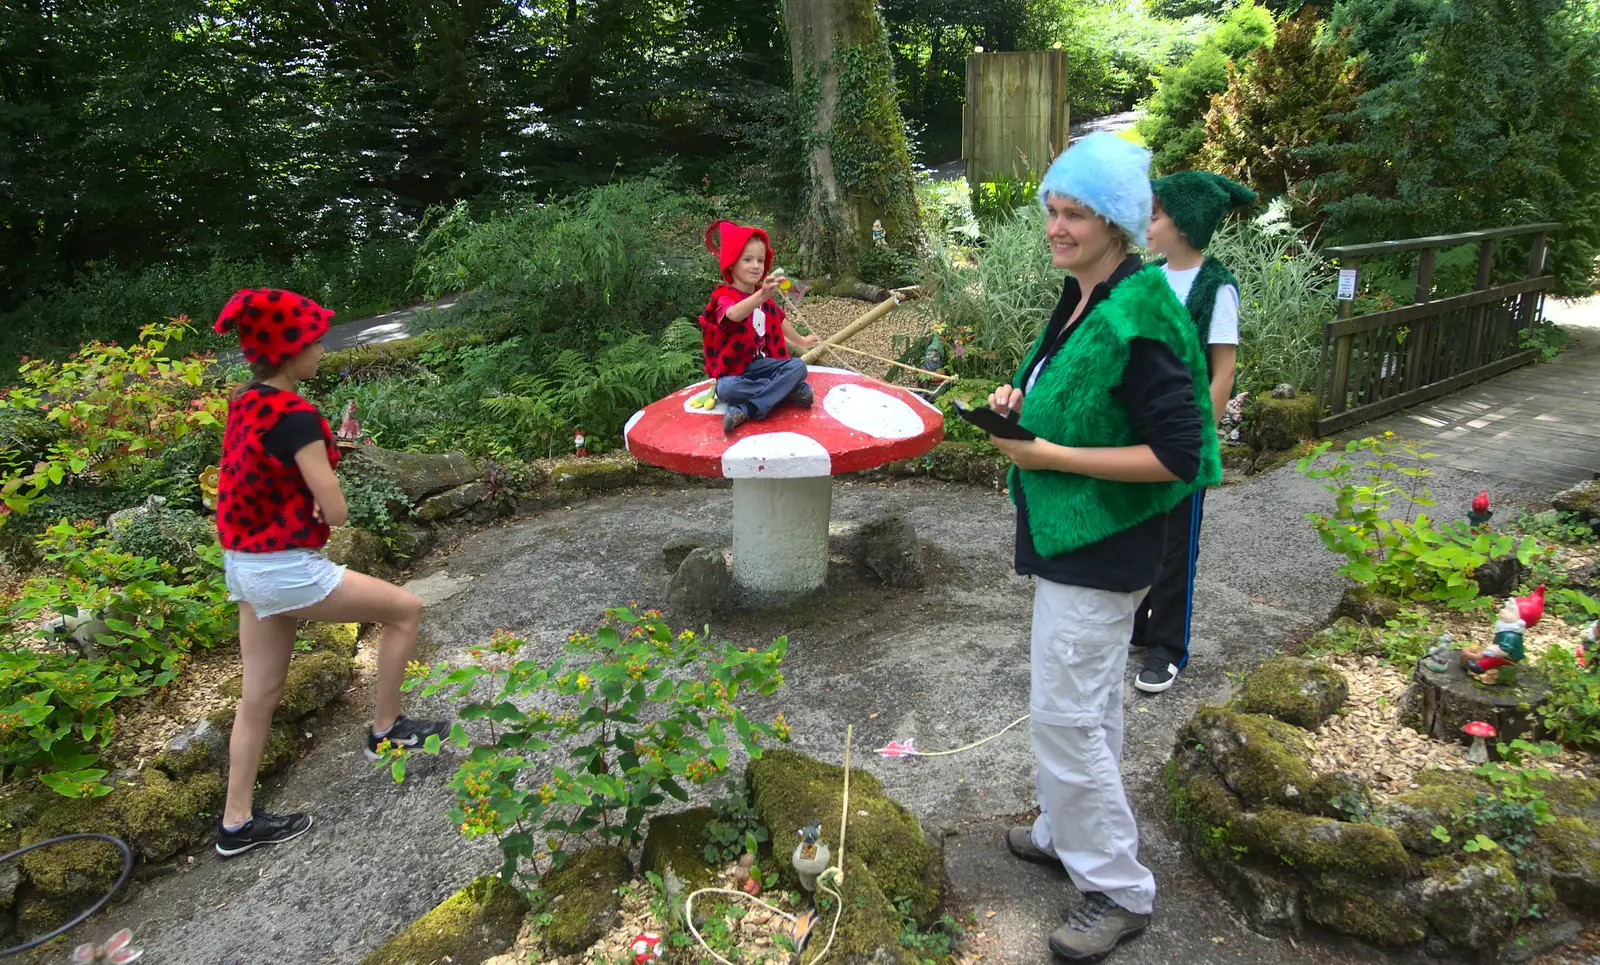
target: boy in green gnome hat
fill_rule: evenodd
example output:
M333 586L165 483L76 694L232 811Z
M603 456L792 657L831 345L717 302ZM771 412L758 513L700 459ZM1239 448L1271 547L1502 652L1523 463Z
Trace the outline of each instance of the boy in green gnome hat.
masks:
M1204 251L1224 215L1231 209L1252 204L1257 195L1248 188L1226 178L1204 171L1183 171L1152 181L1153 202L1147 249L1156 256L1173 291L1185 305L1198 330L1205 353L1214 419L1220 420L1233 388L1239 332L1239 284L1227 267ZM1167 545L1160 576L1136 614L1132 646L1147 647L1146 659L1134 685L1146 694L1169 690L1188 658L1194 582L1203 509L1202 490L1184 499L1169 513Z

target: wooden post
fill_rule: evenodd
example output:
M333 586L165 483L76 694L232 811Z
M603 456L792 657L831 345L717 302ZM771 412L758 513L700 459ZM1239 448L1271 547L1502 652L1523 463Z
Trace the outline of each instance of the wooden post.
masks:
M1401 392L1421 387L1424 383L1424 346L1429 342L1433 323L1433 319L1425 318L1419 320L1411 326L1407 337L1406 368L1401 384ZM1415 304L1424 304L1431 300L1431 292L1435 263L1436 249L1430 247L1423 251L1419 262L1414 299Z
M1473 311L1473 320L1468 342L1467 369L1475 368L1485 363L1482 357L1483 338L1490 307L1482 306ZM1478 268L1475 291L1488 288L1492 275L1493 257L1497 239L1489 238L1479 242Z
M1333 363L1330 384L1331 396L1327 402L1332 413L1341 413L1347 408L1348 396L1347 382L1349 377L1352 358L1352 338L1348 333L1337 337L1333 349ZM1340 320L1347 320L1353 316L1354 298L1338 303L1338 316ZM1359 277L1360 259L1350 259L1340 267L1356 271Z
M1543 276L1548 240L1547 233L1540 232L1531 237L1530 252L1526 277L1531 280ZM1519 308L1519 328L1533 331L1540 321L1542 298L1540 294L1530 292L1522 296Z

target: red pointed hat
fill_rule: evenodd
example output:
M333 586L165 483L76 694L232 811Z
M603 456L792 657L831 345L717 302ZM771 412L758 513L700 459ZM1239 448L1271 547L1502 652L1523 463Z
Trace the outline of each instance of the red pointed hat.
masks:
M732 284L732 270L739 260L751 240L760 240L766 248L764 274L771 271L773 258L772 247L767 233L759 227L743 226L727 220L721 220L708 227L705 236L705 244L708 251L717 256L722 276L726 282Z
M219 335L238 330L243 355L252 363L276 365L302 352L326 333L334 313L303 296L281 289L241 289L229 301L217 318L214 328Z

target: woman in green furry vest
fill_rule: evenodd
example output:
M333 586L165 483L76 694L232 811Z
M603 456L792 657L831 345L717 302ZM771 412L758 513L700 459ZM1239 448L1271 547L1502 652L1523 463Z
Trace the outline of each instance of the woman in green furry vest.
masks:
M1037 579L1031 638L1030 729L1036 758L1039 819L1007 831L1006 845L1018 858L1064 867L1085 899L1049 937L1051 951L1069 959L1097 959L1149 925L1156 889L1152 873L1137 860L1138 832L1120 774L1124 679L1135 612L1159 572L1169 511L1196 488L1219 482L1221 470L1199 340L1187 312L1158 268L1144 268L1129 242L1146 238L1150 218L1149 153L1109 133L1087 137L1054 161L1039 189L1053 263L1068 272L1056 310L1010 386L995 391L988 404L1000 414L1016 414L1036 440L991 439L1014 463L1010 490L1017 509L1016 570Z

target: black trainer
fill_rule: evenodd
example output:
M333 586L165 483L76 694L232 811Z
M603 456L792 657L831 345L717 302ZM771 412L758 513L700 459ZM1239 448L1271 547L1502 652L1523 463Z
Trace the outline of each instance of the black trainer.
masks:
M414 720L400 714L392 727L382 738L375 735L369 725L365 755L368 760L375 762L381 758L377 747L386 740L392 745L405 748L421 748L429 737L437 735L443 739L451 731L451 723L447 721Z
M255 812L250 821L237 830L230 832L219 823L215 847L216 854L224 858L234 857L258 846L285 843L304 834L312 825L312 817L304 813L293 813L281 815L264 812Z
M814 391L808 383L802 382L787 396L787 400L799 406L810 408L814 403Z
M1180 670L1178 665L1170 662L1164 655L1152 654L1147 657L1143 668L1134 681L1135 687L1142 692L1154 694L1164 692L1172 687Z

